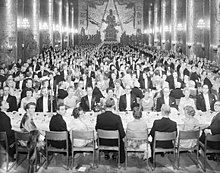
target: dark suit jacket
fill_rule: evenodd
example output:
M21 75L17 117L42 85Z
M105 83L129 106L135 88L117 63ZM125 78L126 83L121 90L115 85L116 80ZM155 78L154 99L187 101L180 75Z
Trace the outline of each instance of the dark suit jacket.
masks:
M196 105L197 109L202 111L203 112L207 111L206 109L205 100L203 95L202 93L198 95L197 94L196 101ZM214 110L214 104L216 101L215 96L213 94L209 93L209 97L210 107L213 112Z
M132 94L136 97L140 98L141 100L144 96L143 93L138 87L134 87L133 89L132 87Z
M104 98L104 97L99 88L97 87L95 87L93 91L93 96L97 97L96 98L96 101L99 102L100 102L100 99L103 98Z
M122 123L121 117L115 114L110 111L107 111L97 116L97 120L95 128L97 131L97 129L108 130L118 130L121 139L125 137L125 133L124 130ZM119 145L117 143L117 140L113 140L104 139L100 140L101 145L115 146Z
M165 103L164 98L164 96L160 97L159 97L156 102L156 111L159 112L161 111L161 108L164 103ZM169 105L170 107L174 107L174 108L178 109L178 105L177 107L175 98L171 97L169 97Z
M43 96L39 97L41 98L38 98L36 106L36 112L43 112ZM50 113L51 109L51 103L49 95L48 97L48 110ZM54 98L53 103L53 112L56 112L56 110L57 104L56 106L56 101Z
M49 126L50 131L67 131L67 128L66 123L63 118L62 115L61 115L57 113L56 115L53 115L50 121ZM50 144L55 147L58 148L66 148L66 144L65 141L50 141Z
M147 79L144 79L142 75L139 79L140 87L141 89L150 88L148 89L153 89L153 86L152 81L150 77L147 77ZM148 80L148 85L146 88L145 84L145 80Z
M42 71L39 71L38 73L38 77L41 78L44 76L48 76L49 74L49 73L46 69L45 71L44 69L43 74L42 76Z
M15 88L18 89L19 89L20 80L16 82L16 84ZM24 80L23 79L22 88L23 90L26 86L26 84Z
M168 76L166 80L169 84L169 88L171 89L175 89L174 79L173 75L169 75L171 76ZM183 81L179 78L177 78L177 82L180 82L181 84L181 89L183 86Z
M212 84L210 80L206 77L204 80L203 85L207 85L210 91L211 91L213 85Z
M4 112L0 111L0 132L6 132L7 137L8 141L8 143L9 145L13 143L15 138L14 137L14 131L12 129L11 123L10 119Z
M89 103L88 96L87 94L86 96L82 97L80 105L82 107L83 111L90 111L89 107ZM91 110L94 110L95 109L96 97L94 96L92 96Z
M151 130L149 135L151 135L154 141L155 134L155 131L164 132L172 132L177 131L177 123L173 121L168 118L163 117L163 118L159 120L155 120L153 124L153 126ZM169 148L173 147L173 145L172 141L159 141L156 143L156 147Z
M120 96L119 105L119 110L122 111L126 111L127 106L126 95L125 93L124 95ZM138 106L136 98L132 93L131 96L131 103L130 101L131 105L131 106L132 111L134 107L137 106Z
M170 92L170 96L176 99L181 99L179 98L184 97L183 91L179 88L175 89L174 89Z
M9 109L6 111L9 112L17 111L17 100L15 96L8 95L8 97L6 101L9 103Z

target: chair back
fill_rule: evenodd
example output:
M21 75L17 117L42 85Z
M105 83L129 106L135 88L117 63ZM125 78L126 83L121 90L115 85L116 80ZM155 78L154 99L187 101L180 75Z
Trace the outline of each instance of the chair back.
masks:
M59 132L55 131L46 131L46 137L45 135L46 141L48 140L57 141L61 141L68 140L68 132L66 131Z
M220 142L220 134L215 135L207 134L206 139L207 141L216 142Z
M83 139L87 140L94 139L94 131L72 131L72 139Z
M2 148L2 143L4 147L5 145L6 149L7 152L8 148L8 142L6 132L0 132L0 151Z
M119 134L118 130L113 131L105 130L98 129L97 132L98 138L107 139L119 139Z
M175 140L176 138L177 131L176 133L176 131L172 132L163 132L155 131L155 140L158 141L164 141Z
M146 131L129 131L129 129L126 133L126 136L127 140L148 140L148 130Z
M30 133L28 132L23 132L15 131L15 140L17 144L17 141L21 140L24 141L28 141L29 139Z
M199 130L195 130L185 131L179 131L179 139L198 139L200 135L200 128Z

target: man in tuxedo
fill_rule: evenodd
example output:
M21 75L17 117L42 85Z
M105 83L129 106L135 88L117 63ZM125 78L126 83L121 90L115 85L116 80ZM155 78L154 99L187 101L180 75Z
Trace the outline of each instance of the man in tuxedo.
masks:
M154 121L153 126L149 134L153 139L151 143L151 151L153 151L153 143L156 131L163 132L172 132L177 131L177 123L171 120L170 121L169 115L171 111L169 105L163 104L161 108L162 119L156 120ZM159 141L156 143L156 147L167 148L172 148L173 146L173 145L172 141ZM151 158L150 160L152 160ZM153 157L153 154L152 155Z
M40 70L40 66L38 65L36 60L33 60L32 64L33 70L33 72L35 72L39 70Z
M52 111L55 112L56 110L56 100L50 96L48 95L48 91L46 87L43 87L41 90L41 95L43 95L39 98L38 98L36 106L36 112L45 112L43 113L51 112L51 104L51 99L53 99L52 101L53 101L52 103L53 109Z
M140 84L140 88L143 89L152 89L153 87L153 85L151 79L148 75L145 69L145 72L142 73L139 79Z
M50 73L46 70L45 69L44 65L41 65L40 67L40 71L38 73L38 77L41 78L45 76L48 76L49 74Z
M20 71L19 78L19 79L16 83L16 89L17 89L21 90L25 88L25 84L26 84L24 81L24 73L21 73Z
M176 99L180 99L181 97L185 97L184 96L183 92L181 88L181 83L179 82L176 83L176 88L171 91L170 93L170 97L172 97Z
M6 132L7 137L8 141L9 153L10 158L13 158L13 155L15 151L15 148L10 146L12 145L10 144L13 144L15 140L14 135L14 131L12 130L11 121L9 117L7 115L7 113L6 113L9 108L9 104L5 101L4 100L0 100L0 109L1 107L0 116L0 132Z
M22 90L21 95L21 101L25 96L26 98L26 93L27 89L31 89L29 88L33 89L33 82L31 78L29 78L23 81L23 82L25 86Z
M57 108L57 114L52 116L51 121L50 119L49 127L50 131L58 131L56 132L68 131L67 128L67 126L65 120L63 118L64 114L65 116L66 110L65 105L62 103L57 106L58 110ZM66 148L66 142L64 141L50 141L50 143L53 147L60 148ZM70 138L69 141L70 142ZM69 144L70 147L70 143Z
M104 97L101 91L101 85L102 85L100 81L99 80L96 84L95 88L93 90L93 96L95 96L98 103L99 101L100 103L100 99L103 98L104 98Z
M132 94L137 98L142 99L144 97L143 93L140 88L140 83L137 81L134 82L134 87L132 89Z
M7 111L10 112L17 111L17 100L15 96L11 96L9 93L9 88L10 87L6 86L3 88L3 98L1 98L9 104L9 107Z
M93 95L93 91L92 87L87 87L87 95L83 97L82 97L80 105L82 107L83 111L90 111L95 109L95 105L97 101L96 97Z
M121 96L120 95L119 104L119 110L122 111L129 111L133 110L134 107L137 106L137 102L136 98L131 92L131 88L128 84L125 89L126 94L125 94Z
M110 98L106 100L106 111L103 113L97 116L97 120L95 128L96 130L100 129L103 130L107 130L111 131L113 130L117 130L119 131L120 141L120 162L123 163L124 163L125 159L125 155L123 138L125 137L125 133L120 116L115 114L112 112L114 108L115 102L113 98ZM117 140L107 139L100 139L100 145L112 146L116 146L118 145L118 141ZM105 158L108 159L109 159L109 153L105 153ZM115 156L113 153L113 158L114 160Z
M163 90L162 96L157 99L156 104L156 110L157 112L161 111L161 108L163 104L170 105L168 106L173 107L177 109L177 107L176 103L175 98L171 97L170 95L170 91L168 87L165 87Z
M197 95L196 100L196 105L197 109L203 111L201 112L211 111L209 110L214 111L214 104L216 101L216 100L215 96L211 93L210 94L208 85L203 85L202 92L201 94Z
M183 82L178 76L177 72L174 71L172 75L168 76L166 80L169 84L169 88L171 89L175 89L176 87L177 82L180 82L181 84L181 89L183 85Z

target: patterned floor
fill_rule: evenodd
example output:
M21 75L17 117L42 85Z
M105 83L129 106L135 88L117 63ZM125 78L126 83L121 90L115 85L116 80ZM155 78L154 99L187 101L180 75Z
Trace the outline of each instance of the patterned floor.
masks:
M173 168L173 167L170 161L171 160L173 159L172 155L167 154L164 158L159 155L157 155L156 160L156 167L152 172L152 166L150 163L150 167L148 172L146 168L145 170L146 164L146 162L141 159L138 158L133 156L129 156L128 163L128 167L125 171L124 165L119 169L117 165L115 160L105 160L102 155L101 159L101 163L99 167L91 168L92 156L93 155L89 154L85 156L82 155L75 160L76 165L78 162L80 169L84 168L86 170L81 172L90 173L142 173L146 172L163 173L173 173L171 172L180 173L188 173L186 172L193 173L202 173L203 171L200 166L198 169L194 164L192 160L188 157L186 153L182 153L181 156L180 165L180 169L178 170ZM44 169L44 167L41 167L38 171L38 173L67 173L80 172L80 170L70 169L71 170L66 170L65 168L66 160L65 156L61 155L56 155L53 159L47 169ZM208 161L207 169L206 173L220 173L220 161ZM15 169L15 167L14 167L8 172L13 173L27 173L27 160L25 160L22 164ZM1 169L0 168L0 173L4 173L5 171Z

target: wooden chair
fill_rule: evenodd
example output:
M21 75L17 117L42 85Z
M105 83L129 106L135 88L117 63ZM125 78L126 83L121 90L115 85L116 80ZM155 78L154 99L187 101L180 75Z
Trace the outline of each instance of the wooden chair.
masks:
M53 157L49 160L49 152L56 153L66 153L67 159L67 171L69 168L69 147L68 136L69 136L67 131L58 132L54 131L46 131L45 140L46 138L46 164L45 168L46 170L48 166L50 161L51 161ZM62 148L61 149L59 148L54 147L50 145L50 141L65 141L66 145L66 149Z
M8 146L8 142L6 132L0 132L0 152L1 156L2 154L6 155L6 172L8 172L9 168L8 170L9 162L9 157L8 150L9 152Z
M120 167L120 139L118 130L113 131L105 130L98 129L97 131L97 135L98 139L97 138L98 148L98 162L100 165L100 151L106 150L109 151L118 151L118 157L119 155L118 162L118 167ZM100 145L100 138L103 139L114 139L118 141L118 146L108 146Z
M174 162L176 158L175 154L176 150L175 148L176 144L176 137L177 133L176 131L174 132L163 132L155 131L155 135L153 143L153 164L155 168L156 166L156 161L155 163L156 157L155 153L160 153L173 152L174 156ZM173 147L171 148L162 148L156 147L156 142L158 141L172 141L173 143ZM173 165L173 166L175 170L175 162Z
M203 169L206 173L206 166L207 156L206 156L207 154L220 153L220 150L211 148L212 147L207 146L207 143L210 142L219 142L220 144L220 134L215 135L207 134L206 138L205 139L205 144L200 141L199 142L199 146L200 146L202 150L204 155L204 161L203 159L204 166L203 164Z
M199 160L198 161L199 152L199 144L200 128L199 130L183 131L179 131L178 143L177 148L177 154L178 160L177 165L179 170L180 160L180 152L185 151L191 151L191 152L196 150L196 164L198 168ZM184 148L180 146L181 140L194 140L192 139L196 140L196 145L190 148ZM194 160L190 157L193 161L194 163Z
M94 167L95 159L95 142L94 131L72 131L72 164L74 168L74 152L93 152L93 165ZM90 146L78 147L74 146L74 139L89 140L93 141L92 142L92 146Z
M24 158L21 162L21 163L18 163L19 152L20 153L26 153L27 155L27 159L28 158L29 152L29 150L27 146L27 143L29 139L30 133L28 132L23 132L15 131L15 140L16 156L16 162L17 166L15 167L18 167L26 158Z
M128 146L128 142L132 140L143 142L145 142L147 147L147 148L148 149L148 131L127 131L126 133L125 148L125 154L126 158L125 163L125 169L127 168L128 154L128 152L146 152L146 151L146 150L142 149L135 149L131 147ZM147 169L149 169L148 158L147 160ZM147 153L149 151L147 150Z

